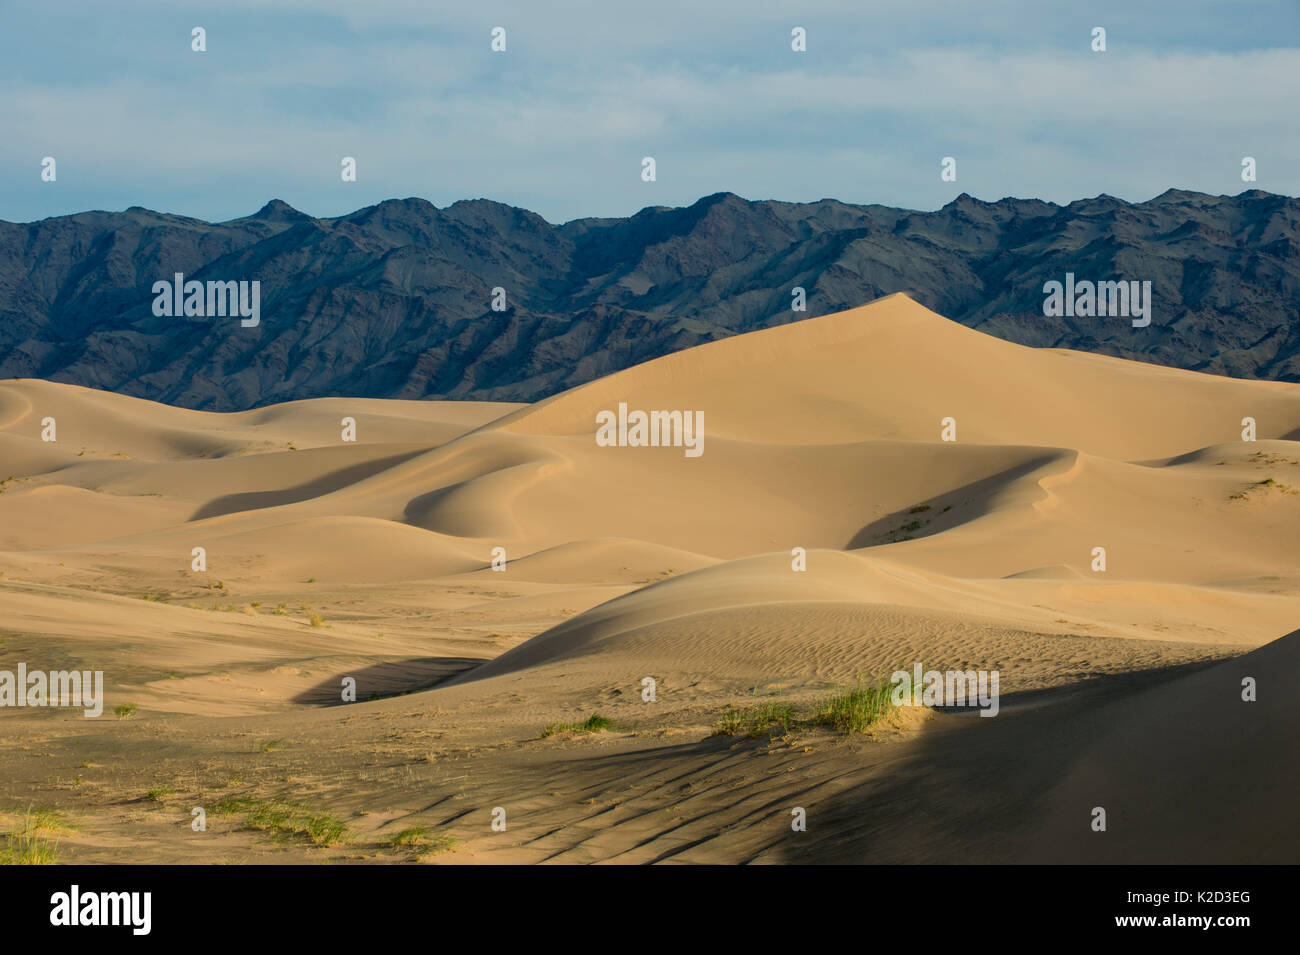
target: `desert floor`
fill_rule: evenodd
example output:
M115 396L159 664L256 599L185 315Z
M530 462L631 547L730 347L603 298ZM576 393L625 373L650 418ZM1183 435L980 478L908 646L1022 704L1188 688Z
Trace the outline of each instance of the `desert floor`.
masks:
M1300 448L1300 385L1232 380L1069 351L1027 349L966 329L898 294L850 311L731 338L643 364L531 405L321 398L219 416L38 380L0 381L0 670L103 670L107 704L97 720L72 709L0 707L0 832L35 827L63 862L272 863L279 862L1300 862ZM805 726L753 736L714 735L727 710L785 702L809 712L830 692L920 662L928 669L999 670L1002 711L992 720L952 709L906 710L864 735ZM680 447L600 447L594 439L598 411L628 408L703 411L704 453L692 458ZM596 714L613 722L605 732L556 731ZM1107 831L1091 830L1093 807L1107 809ZM1242 701L1243 679L1256 680L1258 700ZM954 418L956 441L941 441L942 419ZM193 548L206 549L206 571L192 570ZM345 677L356 681L356 702L341 701ZM794 807L806 811L807 831L791 829ZM206 810L206 831L191 828L193 808ZM356 441L343 441L343 418L355 419Z

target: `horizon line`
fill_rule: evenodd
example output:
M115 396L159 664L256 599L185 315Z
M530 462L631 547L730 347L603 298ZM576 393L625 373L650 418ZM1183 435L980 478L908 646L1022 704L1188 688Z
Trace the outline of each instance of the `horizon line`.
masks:
M225 219L212 220L135 205L118 210L89 209L28 220L0 220L0 224L22 226L92 214L119 215L135 211L210 225L223 225L257 218L269 209L280 211L281 207L313 221L327 222L343 220L362 212L391 203L423 202L441 212L466 203L484 203L525 212L557 228L577 222L629 220L652 211L677 211L693 208L710 199L733 197L749 204L767 203L796 206L812 206L829 202L856 208L883 208L918 214L934 214L964 201L989 206L1008 202L1025 203L1041 203L1062 210L1079 204L1108 199L1126 206L1142 206L1170 195L1223 199L1241 199L1255 194L1264 197L1294 200L1300 197L1256 188L1244 190L1234 195L1225 193L1215 194L1171 186L1163 192L1144 200L1133 201L1104 192L1071 200L1064 204L1036 197L1004 196L995 200L984 200L964 191L939 207L929 210L889 205L879 202L856 203L829 196L809 201L793 201L770 198L750 199L727 190L707 194L686 206L648 205L627 216L583 216L555 222L530 209L486 197L463 198L441 207L421 196L391 197L336 216L317 216L299 209L277 197L272 197L254 212Z

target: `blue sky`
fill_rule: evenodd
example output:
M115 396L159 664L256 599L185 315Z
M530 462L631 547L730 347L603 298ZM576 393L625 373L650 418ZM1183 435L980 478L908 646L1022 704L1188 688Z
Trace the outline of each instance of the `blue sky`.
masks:
M218 221L252 213L273 196L318 216L336 215L388 198L420 195L440 205L480 196L526 207L554 222L585 216L623 216L650 205L684 205L721 190L756 199L807 201L824 197L933 210L963 191L990 200L1010 195L1062 202L1103 192L1139 202L1172 187L1231 194L1250 188L1300 194L1300 2L1292 0L1072 3L1038 0L1020 2L645 0L443 3L432 0L372 0L28 3L0 0L0 220L25 221L78 211L139 205ZM41 182L40 162L47 155L57 159L57 182ZM957 182L939 181L943 156L957 158ZM1243 156L1258 160L1258 182L1239 179ZM358 182L340 181L343 156L357 159ZM656 157L657 182L640 180L642 156ZM790 30L807 29L807 53L790 50ZM207 53L189 49L194 26L207 29ZM1089 49L1095 26L1107 29L1107 53ZM506 28L507 52L492 53L490 31Z

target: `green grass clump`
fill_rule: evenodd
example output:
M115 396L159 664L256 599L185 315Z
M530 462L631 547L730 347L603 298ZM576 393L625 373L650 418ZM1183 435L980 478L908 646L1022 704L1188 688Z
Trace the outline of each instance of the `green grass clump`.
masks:
M24 813L21 828L5 837L0 849L0 865L53 865L58 863L57 840L50 837L51 833L67 833L75 831L75 827L55 810L29 808Z
M75 831L76 827L65 819L59 812L49 809L29 808L24 813L24 818L20 835L33 835L41 833L65 833Z
M426 854L436 853L449 850L459 844L456 839L448 836L431 835L429 827L417 826L400 831L391 837L390 843L394 848L411 847L423 849Z
M451 851L459 845L459 841L453 837L445 836L438 836L433 838L423 846L424 850L420 857L422 859L425 857L447 851Z
M57 842L44 837L25 834L7 836L3 849L0 849L0 865L54 865L58 863Z
M120 719L126 718L134 715L137 710L137 705L133 703L124 703L116 706L113 709L114 714Z
M246 828L269 832L277 836L302 838L318 846L330 846L345 842L348 837L347 827L341 820L327 813L315 810L291 800L279 799L262 800L243 796L230 796L219 800L212 810L217 815L232 815L243 814Z
M402 830L392 836L390 842L394 847L409 846L422 846L426 844L429 831L428 827L418 826Z
M887 716L895 706L892 700L893 684L887 680L865 685L860 679L856 689L833 695L823 702L813 717L813 722L819 725L829 726L839 732L847 734L864 732Z
M151 800L157 802L163 801L165 797L174 794L175 790L167 785L163 784L151 788L146 791L146 797Z
M347 827L342 821L330 815L322 813L308 815L301 830L313 844L320 846L334 845L344 841L347 835Z
M543 737L549 737L564 732L594 733L607 731L613 729L613 722L597 713L593 713L587 720L581 723L561 724L548 724L543 731Z
M759 737L766 734L772 737L786 734L800 722L794 705L783 702L772 702L744 709L733 708L727 711L716 727L713 735Z
M869 684L859 680L856 688L837 692L818 703L808 715L802 715L792 703L778 701L765 703L754 707L729 709L715 726L713 736L783 737L801 729L824 726L846 735L865 732L886 718L897 707L892 699L894 686L886 677Z

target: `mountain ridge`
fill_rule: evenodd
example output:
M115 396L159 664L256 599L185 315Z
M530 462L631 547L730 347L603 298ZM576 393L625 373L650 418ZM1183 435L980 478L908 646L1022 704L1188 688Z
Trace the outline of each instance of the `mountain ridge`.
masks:
M1061 205L1035 199L980 200L964 192L932 213L823 199L809 204L747 199L722 191L683 207L650 206L626 218L581 218L554 225L535 213L488 199L460 200L442 209L422 198L391 199L332 218L315 218L274 197L251 215L214 223L135 207L0 225L0 378L36 377L110 390L200 410L229 411L328 395L533 401L661 355L734 334L838 312L898 291L961 323L1020 344L1077 349L1236 377L1300 381L1300 331L1292 323L1300 292L1300 200L1253 189L1228 197L1171 189L1140 204L1102 195ZM1123 320L1043 317L1041 285L1070 271L1080 278L1152 280L1155 311L1150 329L1133 329ZM196 280L260 280L262 322L254 329L221 319L154 317L152 283L179 273ZM807 312L791 312L791 289L806 289ZM496 287L506 289L506 310L489 307Z

